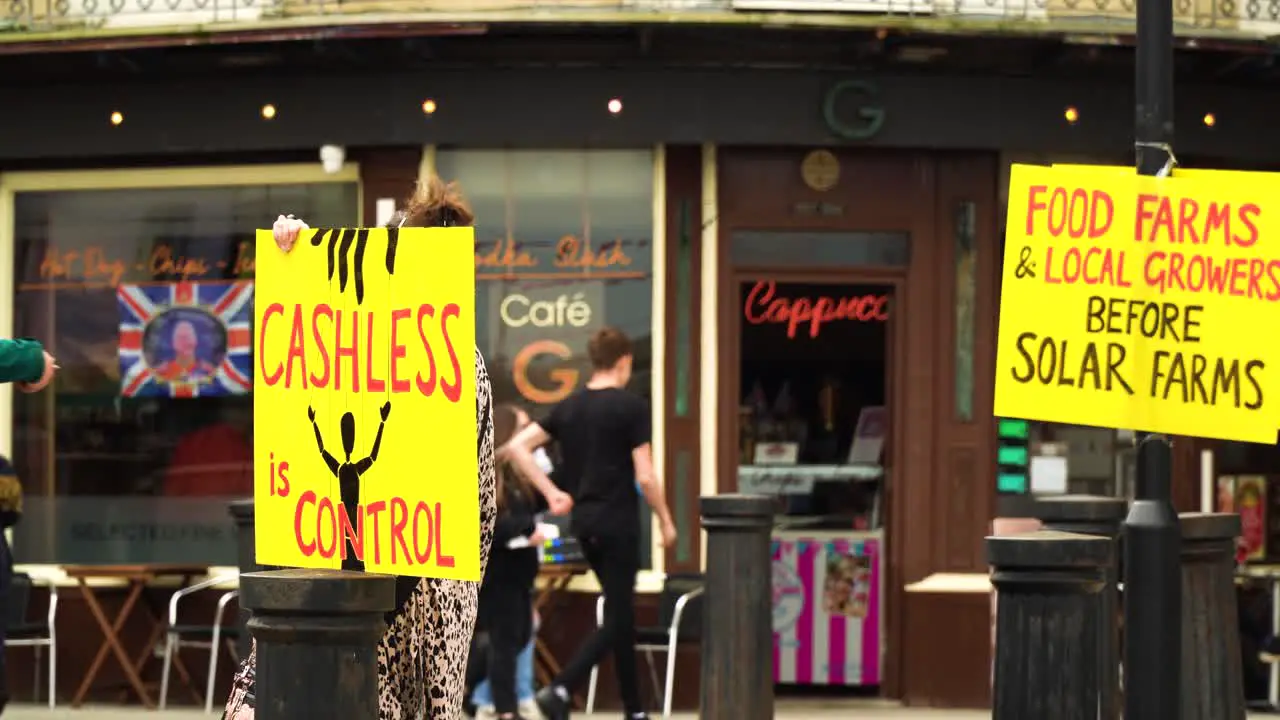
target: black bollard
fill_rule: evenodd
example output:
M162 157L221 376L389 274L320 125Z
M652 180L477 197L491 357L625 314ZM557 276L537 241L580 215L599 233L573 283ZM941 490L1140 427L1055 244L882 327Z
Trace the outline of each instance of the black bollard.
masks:
M239 573L243 575L264 569L256 563L254 519L255 515L253 498L228 502L228 508L236 527L237 556ZM240 658L248 657L251 645L250 637L246 629L249 613L241 600L239 607L237 622L239 631L237 649Z
M1114 560L1104 570L1105 589L1098 594L1100 614L1098 646L1100 674L1099 681L1099 719L1104 720L1117 720L1121 717L1119 624L1120 614L1118 578L1120 554L1118 541L1128 509L1125 499L1103 496L1071 495L1041 498L1033 505L1036 517L1042 521L1045 529L1105 537L1113 543Z
M774 693L772 665L772 568L770 545L776 502L772 497L747 495L720 495L701 498L702 525L707 534L703 641L701 661L701 697L699 717L703 720L772 720L774 716Z
M386 628L384 615L395 607L395 576L335 570L290 569L249 573L241 577L242 603L253 613L247 627L257 643L255 720L314 720L318 718L341 718L345 720L378 720L378 678L376 650Z
M1099 595L1105 586L1105 568L1114 561L1113 543L1105 538L1054 531L1041 531L1014 536L987 537L986 545L993 586L998 594L993 720L1097 720L1099 715L1098 654Z
M1236 542L1241 530L1240 516L1233 514L1184 513L1179 516L1182 532L1182 679L1182 720L1243 720L1246 716L1237 604L1234 581Z

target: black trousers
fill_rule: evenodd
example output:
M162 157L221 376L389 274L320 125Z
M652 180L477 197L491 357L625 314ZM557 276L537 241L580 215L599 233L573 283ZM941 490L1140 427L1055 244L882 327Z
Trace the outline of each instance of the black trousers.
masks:
M609 653L613 654L619 690L625 712L630 715L643 712L638 687L636 662L635 583L639 567L639 538L634 536L596 536L579 538L586 559L599 580L604 598L603 623L583 644L564 668L554 683L572 691L587 679L592 668L600 663Z
M14 567L11 550L0 528L0 714L2 714L10 696L7 685L6 675L7 669L5 661L5 629L10 616L10 600Z

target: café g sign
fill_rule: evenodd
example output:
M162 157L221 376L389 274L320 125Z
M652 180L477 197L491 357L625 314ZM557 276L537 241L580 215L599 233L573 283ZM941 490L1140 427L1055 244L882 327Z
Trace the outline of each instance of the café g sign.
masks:
M562 294L553 300L548 299L536 300L519 293L508 295L500 304L500 315L504 324L512 328L520 328L528 326L539 328L585 328L591 323L592 308L586 301L583 293L578 292L572 295Z
M580 291L584 284L574 283L575 291L543 294L533 290L505 295L499 303L498 314L505 331L498 337L498 342L515 346L512 356L513 383L522 397L535 404L551 404L561 401L576 388L582 376L580 358L590 334L600 326L603 301L603 288L594 282ZM546 372L531 373L531 369L551 364Z

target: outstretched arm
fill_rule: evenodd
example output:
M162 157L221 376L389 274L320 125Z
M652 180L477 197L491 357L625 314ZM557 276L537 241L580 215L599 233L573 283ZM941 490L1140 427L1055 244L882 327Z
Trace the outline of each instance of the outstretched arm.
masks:
M45 353L41 344L37 341L29 339L0 339L0 382L34 383L41 380L52 358Z
M380 422L371 451L369 456L359 461L356 465L357 471L362 474L369 469L376 460L379 452L380 444L385 424L385 420Z
M505 456L515 467L545 498L552 514L562 515L568 513L572 507L572 499L555 485L545 472L540 468L532 453L533 449L546 443L552 439L545 429L537 422L532 422L516 434L504 447L499 449L499 461Z
M338 471L339 464L333 456L326 451L324 447L322 435L313 417L312 416L311 420L318 446L322 457L332 473L336 475Z
M369 456L355 464L356 469L359 474L362 474L369 469L376 460L379 452L383 431L391 409L391 404L388 400L380 409L380 413L381 419L371 451Z

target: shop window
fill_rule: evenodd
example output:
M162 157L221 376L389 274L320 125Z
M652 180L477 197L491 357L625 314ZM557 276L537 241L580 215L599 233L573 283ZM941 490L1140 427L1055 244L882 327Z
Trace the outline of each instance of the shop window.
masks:
M1237 557L1240 562L1274 564L1280 559L1280 446L1228 441L1211 441L1207 443L1210 452L1208 469L1213 486L1211 511L1240 513L1242 524L1241 541Z
M1002 419L997 424L998 439L996 488L998 492L1008 495L1041 495L1078 494L1131 498L1136 464L1136 453L1132 431L1044 422Z
M13 461L25 487L25 520L15 528L15 553L26 562L74 563L199 562L234 565L237 551L224 500L252 495L252 396L250 392L252 345L248 340L254 270L254 231L287 211L318 225L348 226L358 222L358 187L351 181L292 185L20 192L15 195L15 264L14 335L44 339L62 366L53 390L31 395L13 394Z
M787 283L763 279L740 283L738 290L742 319L740 324L739 491L782 495L787 503L787 514L831 525L831 529L873 530L880 527L882 463L887 443L890 331L893 315L892 285Z
M653 190L653 153L648 150L456 150L439 150L435 168L442 177L457 181L476 212L477 338L491 374L495 401L519 404L537 420L591 376L585 347L591 334L605 325L619 328L633 339L636 354L630 390L650 399L651 373ZM647 507L641 502L642 528L647 534L651 526ZM643 562L649 563L649 542L645 539Z

